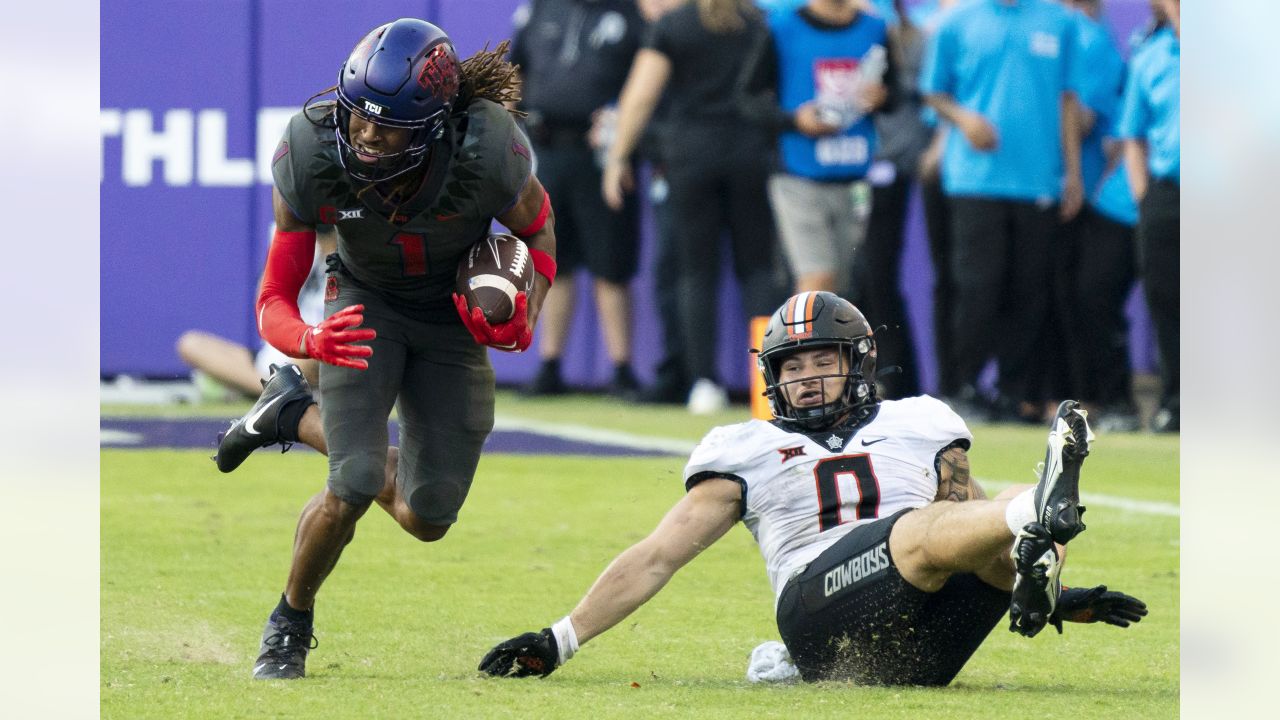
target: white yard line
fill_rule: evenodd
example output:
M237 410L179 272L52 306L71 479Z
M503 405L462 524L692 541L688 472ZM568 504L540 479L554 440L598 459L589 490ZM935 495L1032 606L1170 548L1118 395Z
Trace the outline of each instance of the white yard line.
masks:
M674 438L656 437L614 430L499 415L495 420L495 430L520 430L572 440L601 443L652 451L660 451L687 456L696 446L697 442ZM1181 512L1178 504L1156 501L1150 501L1103 494L1083 493L1081 499L1084 504L1112 508L1132 513L1170 517L1181 517ZM979 479L983 486L995 490L1000 490L1014 483L987 479Z
M665 438L577 425L557 423L500 415L495 418L494 430L502 430L525 431L572 440L614 445L642 450L667 452L677 455L688 456L696 446L697 442L673 438Z
M1149 501L1103 494L1087 493L1081 493L1081 502L1086 506L1108 507L1135 513L1173 517L1181 517L1180 507L1176 504L1157 501ZM1008 482L979 478L978 480L985 489L998 491L1015 484Z
M100 447L118 446L125 445L137 445L142 442L143 436L139 433L110 429L100 429Z
M1135 513L1173 517L1181 517L1180 507L1176 504L1156 501L1148 501L1108 495L1088 493L1083 493L1080 498L1086 506L1092 504L1101 507L1108 507Z

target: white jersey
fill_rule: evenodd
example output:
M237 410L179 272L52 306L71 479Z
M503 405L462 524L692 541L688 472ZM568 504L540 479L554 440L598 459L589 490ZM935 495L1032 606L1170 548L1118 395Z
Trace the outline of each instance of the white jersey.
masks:
M934 501L938 488L937 454L954 442L962 440L966 447L972 436L962 419L944 403L927 395L880 403L873 418L855 429L842 428L817 434L789 431L761 419L712 429L693 452L684 472L686 489L709 477L720 476L738 480L745 488L743 520L760 547L776 597L780 594L787 580L853 528L905 509L922 507Z

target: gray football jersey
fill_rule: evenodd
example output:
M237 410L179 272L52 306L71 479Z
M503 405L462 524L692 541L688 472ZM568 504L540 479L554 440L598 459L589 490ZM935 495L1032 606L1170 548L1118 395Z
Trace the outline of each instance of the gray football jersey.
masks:
M361 198L340 163L334 129L313 123L301 111L292 118L273 159L275 186L298 219L308 224L334 224L338 230L338 254L347 272L359 284L375 291L416 318L432 321L457 319L450 296L453 290L457 263L476 241L487 234L493 218L513 205L531 173L532 161L528 140L503 106L485 99L472 100L465 113L454 113L444 136L432 149L428 164L447 163L447 168L431 167L424 185L389 218L390 210L372 190Z

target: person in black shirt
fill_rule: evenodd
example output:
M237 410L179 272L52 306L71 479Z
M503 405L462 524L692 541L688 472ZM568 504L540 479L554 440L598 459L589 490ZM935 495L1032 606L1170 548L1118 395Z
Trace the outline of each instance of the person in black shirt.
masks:
M773 137L740 115L733 96L741 61L760 36L768 32L759 12L749 0L695 0L665 15L653 25L641 51L637 55L620 100L617 137L608 154L603 179L603 194L611 207L620 208L634 183L630 158L663 91L667 91L671 108L664 140L671 221L680 261L680 309L688 376L694 381L687 406L692 413L709 413L725 407L728 398L716 374L717 300L721 269L719 236L727 228L732 241L734 267L747 315L767 315L785 293L785 282L780 282L775 256L775 235L765 185L773 151Z
M654 249L650 260L651 268L653 300L660 329L662 348L655 367L653 383L641 391L639 402L684 405L692 385L687 373L680 308L680 260L668 205L670 186L666 176L666 158L661 149L666 127L671 117L670 103L665 94L649 121L632 161L648 163L649 177L646 194L652 216ZM651 24L667 13L683 4L685 0L637 0L637 5L644 20ZM610 128L616 128L616 110Z
M518 107L528 113L526 125L538 163L538 173L556 207L559 276L544 308L539 345L542 367L528 390L534 394L558 394L566 391L560 372L560 361L570 328L576 294L573 279L576 269L585 268L593 277L600 328L614 371L609 391L628 398L639 390L631 368L631 314L628 284L638 269L637 215L631 203L611 211L599 196L600 168L588 136L595 115L615 101L639 44L644 24L633 0L532 0L517 11L510 60L521 67L523 99Z

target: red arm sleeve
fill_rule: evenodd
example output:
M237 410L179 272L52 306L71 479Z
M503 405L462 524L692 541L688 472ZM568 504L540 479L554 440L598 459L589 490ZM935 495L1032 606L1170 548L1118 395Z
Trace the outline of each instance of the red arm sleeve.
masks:
M314 258L316 234L313 230L298 232L284 232L276 230L270 247L263 279L256 306L257 324L261 337L284 354L296 358L308 357L302 349L303 336L310 326L301 319L297 298L309 274Z

